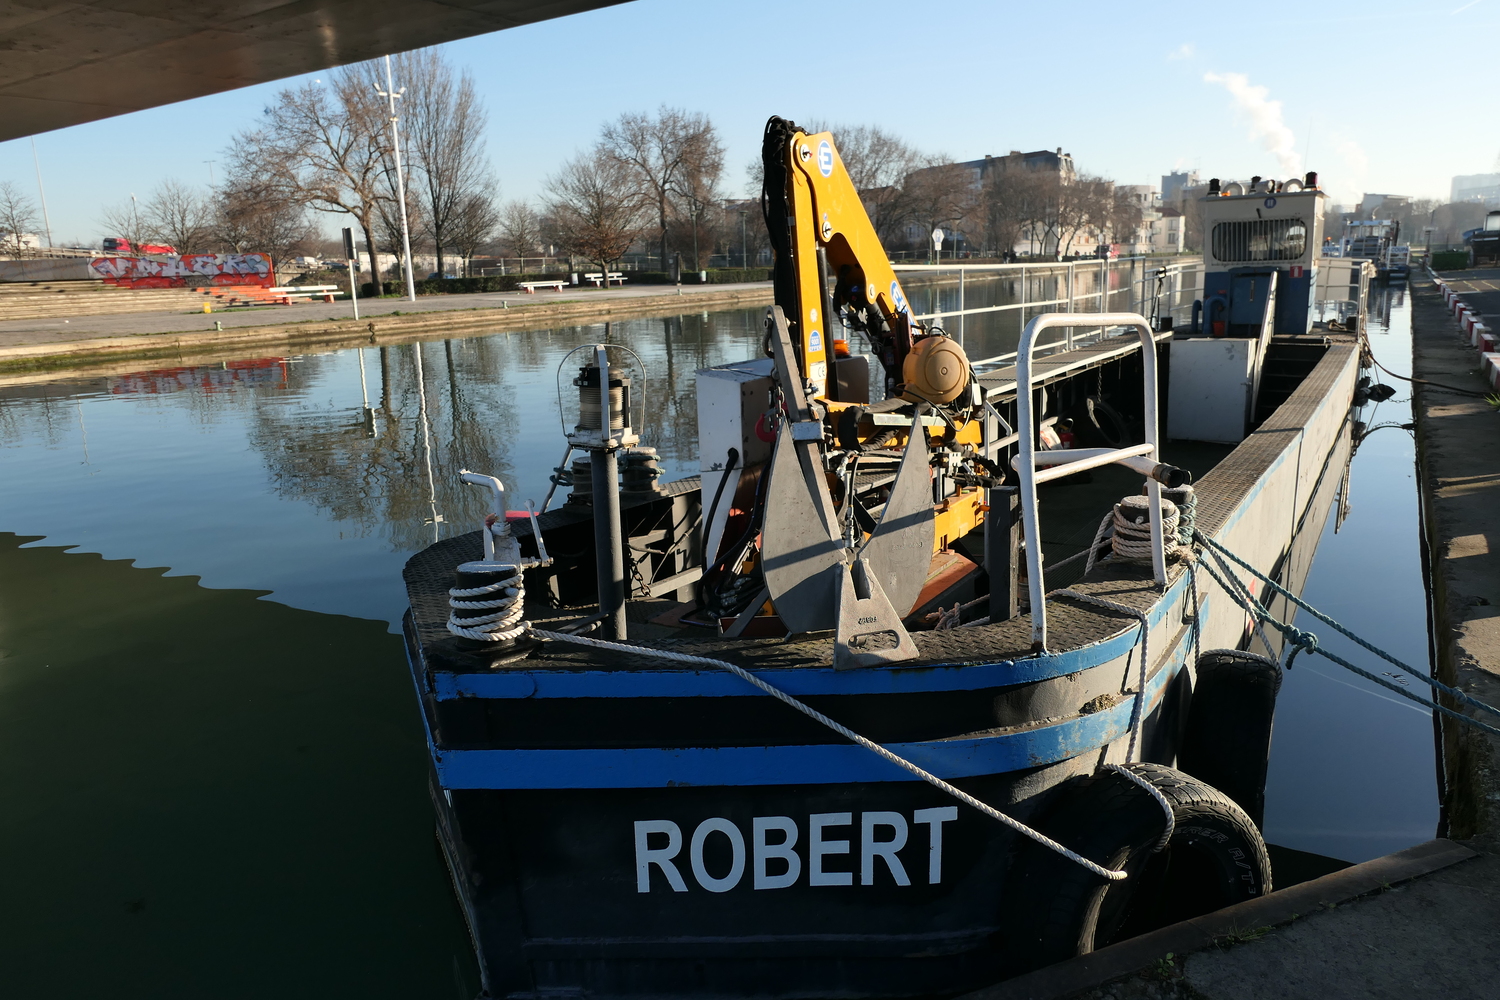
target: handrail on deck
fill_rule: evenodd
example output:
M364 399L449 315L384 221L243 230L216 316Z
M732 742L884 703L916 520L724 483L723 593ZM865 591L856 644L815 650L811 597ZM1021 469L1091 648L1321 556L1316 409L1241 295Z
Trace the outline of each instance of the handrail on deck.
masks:
M1156 342L1146 318L1136 313L1067 314L1050 313L1035 317L1023 330L1016 361L1018 457L1015 462L1021 483L1020 496L1024 531L1034 647L1045 652L1047 621L1036 487L1037 483L1108 464L1121 464L1144 472L1143 459L1153 466L1159 462L1157 369ZM1038 334L1052 327L1087 326L1130 327L1136 331L1142 343L1145 443L1118 449L1085 449L1064 461L1058 452L1038 453L1035 447L1035 419L1032 396L1032 356ZM1155 583L1163 586L1167 582L1161 507L1161 483L1148 475L1152 564ZM1037 465L1048 466L1044 474L1038 476Z

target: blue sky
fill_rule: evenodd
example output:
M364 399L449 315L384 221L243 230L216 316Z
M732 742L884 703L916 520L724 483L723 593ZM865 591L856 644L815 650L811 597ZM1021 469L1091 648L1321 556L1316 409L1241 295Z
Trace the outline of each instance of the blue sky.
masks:
M638 0L621 6L445 45L450 62L471 71L489 107L489 151L504 198L536 197L559 162L590 144L607 118L668 103L710 114L728 147L730 193L739 194L767 116L879 124L922 149L961 158L1062 146L1081 169L1127 183L1157 183L1162 173L1187 166L1221 177L1284 176L1310 166L1341 202L1371 191L1446 198L1452 175L1492 171L1500 150L1500 106L1465 89L1474 74L1464 65L1500 34L1500 0L1399 3L1382 0L1301 4L948 3ZM101 208L148 193L167 176L205 185L233 132L253 124L284 80L37 136L55 238L97 243ZM30 140L0 143L0 176L35 191Z

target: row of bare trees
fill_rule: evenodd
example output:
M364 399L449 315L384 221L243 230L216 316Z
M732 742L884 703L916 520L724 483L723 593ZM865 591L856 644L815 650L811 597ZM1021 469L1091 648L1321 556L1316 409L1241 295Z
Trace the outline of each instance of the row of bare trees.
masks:
M714 251L720 237L715 221L722 215L724 151L716 130L708 116L662 105L655 114L630 112L604 125L594 146L570 159L549 179L543 203L539 208L513 201L502 211L499 226L501 247L517 256L525 256L544 240L571 256L583 258L606 270L638 244L656 252L664 269L672 251L684 254L693 270L701 269L703 255Z
M666 261L674 250L698 269L705 253L739 254L745 262L767 242L757 199L728 203L722 197L723 147L707 117L664 106L654 115L627 114L603 127L597 145L572 159L552 178L540 210L512 202L501 220L502 243L518 257L541 237L602 267L638 247ZM972 249L997 254L1028 244L1034 252L1066 254L1095 248L1098 243L1133 241L1142 224L1142 207L1107 179L1018 166L989 170L920 151L878 126L807 123L809 132L833 131L844 164L884 245L891 250L926 247L935 227L962 237ZM750 188L758 195L763 170L758 157L750 166Z
M227 177L209 192L169 179L142 202L136 199L104 210L101 221L109 233L134 245L168 244L181 253L253 250L268 253L278 265L322 242L314 212L348 216L376 261L378 254L403 255L389 104L384 62L369 62L341 68L321 79L281 90L266 108L259 123L235 136L227 154ZM434 249L442 274L446 256L469 257L492 240L499 224L494 185L485 153L483 105L468 74L456 74L435 50L423 50L392 57L394 77L404 88L397 101L402 131L404 179L414 245Z
M106 230L136 247L153 244L170 246L182 254L213 252L262 252L268 254L277 268L321 239L305 208L265 182L251 178L238 178L212 190L198 189L172 178L163 182L143 201L132 200L104 209L101 221Z

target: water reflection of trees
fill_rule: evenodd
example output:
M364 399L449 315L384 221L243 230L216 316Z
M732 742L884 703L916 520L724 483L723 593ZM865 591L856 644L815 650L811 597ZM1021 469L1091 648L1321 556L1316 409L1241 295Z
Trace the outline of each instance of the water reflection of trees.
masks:
M387 535L396 549L414 550L442 535L444 523L474 524L482 514L485 499L476 491L460 492L455 485L459 467L491 470L505 479L511 472L498 441L518 426L519 417L507 392L475 393L461 368L484 364L485 347L474 344L469 352L454 352L451 342L365 350L374 411L370 420L351 400L335 407L305 396L294 401L270 400L256 408L248 433L249 442L266 464L272 490L280 497L310 503L364 534L377 530ZM479 354L478 362L462 357L463 353ZM426 433L421 413L425 396ZM423 377L418 383L419 350ZM353 358L338 359L346 366Z
M478 524L489 503L484 492L457 482L460 468L498 475L506 484L516 507L547 492L547 477L566 447L558 412L555 382L559 361L575 346L608 340L640 355L646 376L637 391L640 444L657 448L668 479L697 472L696 369L753 358L761 353L763 309L628 320L599 324L260 361L279 377L252 382L223 375L237 363L144 371L122 376L81 377L0 389L0 446L74 447L86 417L88 428L119 419L118 405L183 415L189 425L231 434L243 428L252 453L264 464L269 488L278 498L309 504L356 536L386 537L396 551L410 551ZM564 402L571 423L577 416L571 370L562 372ZM363 408L358 367L362 355L370 417ZM172 433L166 425L146 424L142 434ZM141 450L160 445L160 440L141 440Z
M500 476L510 490L514 507L524 507L522 497L543 495L547 475L566 445L559 421L554 383L560 359L575 346L605 340L605 328L598 325L365 350L372 419L367 421L358 404L331 405L310 392L256 406L247 436L266 464L272 489L281 497L310 503L364 534L381 530L398 550L413 550L451 533L471 530L488 508L485 493L458 483L459 470L466 468ZM752 356L760 350L760 310L623 321L610 324L607 341L635 350L646 368L640 443L657 448L669 477L697 471L695 370ZM571 422L577 412L571 370L562 372L563 402ZM347 372L356 363L351 351L341 358L317 358L320 365L337 364Z

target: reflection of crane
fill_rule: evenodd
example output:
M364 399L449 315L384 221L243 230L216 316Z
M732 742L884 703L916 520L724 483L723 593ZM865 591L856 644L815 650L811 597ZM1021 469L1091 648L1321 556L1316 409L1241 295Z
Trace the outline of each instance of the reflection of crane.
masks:
M444 518L437 510L435 484L432 455L430 422L428 412L421 342L413 343L414 368L419 398L418 416L420 427L426 484L428 494L427 499L430 515L424 522L432 525L432 539L435 543L439 538L440 530L439 525L444 522Z

